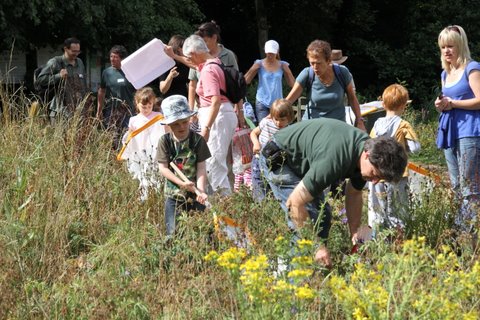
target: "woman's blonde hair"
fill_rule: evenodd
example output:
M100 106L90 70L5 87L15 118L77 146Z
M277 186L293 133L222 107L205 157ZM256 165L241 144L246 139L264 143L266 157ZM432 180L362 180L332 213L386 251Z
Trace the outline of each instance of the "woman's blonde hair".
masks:
M148 87L144 87L136 91L135 98L134 96L135 102L135 107L138 113L140 111L139 110L137 106L139 103L144 104L148 103L149 102L155 103L156 97L155 93L152 88Z
M470 51L468 45L468 40L466 34L464 30L461 26L456 25L452 25L443 29L440 33L438 39L438 44L441 52L442 47L447 46L453 46L457 49L458 53L457 63L461 66L465 66L471 59ZM451 67L450 63L446 61L444 55L441 55L442 68L450 73Z
M295 116L293 108L291 104L288 100L284 99L276 99L272 104L270 110L270 114L272 118L277 119L285 117L288 118L289 122L293 121Z
M407 89L403 86L399 84L392 84L385 89L382 95L383 104L385 109L390 111L394 111L398 110L402 107L406 106L407 102L408 102L409 96Z

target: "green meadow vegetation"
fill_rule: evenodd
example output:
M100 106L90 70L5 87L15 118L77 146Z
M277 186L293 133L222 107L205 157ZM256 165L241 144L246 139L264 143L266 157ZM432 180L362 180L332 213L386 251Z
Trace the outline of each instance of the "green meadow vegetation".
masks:
M77 119L50 127L41 106L35 113L30 107L33 101L23 94L2 89L0 93L3 109L0 126L0 319L403 319L478 319L480 312L480 281L479 242L467 234L456 234L451 227L456 206L445 182L412 198L409 220L403 233L386 232L362 246L356 254L350 254L351 248L341 200L331 199L335 214L329 242L334 261L334 269L327 270L311 261L317 240L309 226L303 229L298 240L293 240L279 205L273 199L258 205L247 189L214 203L209 211L181 216L174 239L166 239L163 215L163 194L153 192L145 202L140 201L136 183L111 149L112 139L108 132L98 130L94 123L85 124ZM436 120L416 119L412 111L411 117L424 148L414 162L431 165L444 177L446 171L440 153L434 147ZM213 220L213 213L235 219L247 228L251 239L248 249L237 248L228 240L219 238ZM278 268L282 263L290 266L283 271Z

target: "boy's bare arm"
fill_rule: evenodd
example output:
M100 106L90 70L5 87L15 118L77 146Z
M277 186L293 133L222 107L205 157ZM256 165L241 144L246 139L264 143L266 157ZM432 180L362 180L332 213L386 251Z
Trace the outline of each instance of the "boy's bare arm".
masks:
M258 137L260 135L261 131L259 127L258 126L252 130L250 134L250 138L253 144L253 153L257 154L260 152L261 146Z

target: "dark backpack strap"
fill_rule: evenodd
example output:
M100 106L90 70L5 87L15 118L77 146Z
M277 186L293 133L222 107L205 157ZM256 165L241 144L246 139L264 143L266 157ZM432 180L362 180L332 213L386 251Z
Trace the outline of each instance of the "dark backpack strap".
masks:
M333 68L335 76L341 85L345 92L346 92L347 86L346 82L344 78L339 65L335 63L333 64Z
M312 88L314 80L314 70L312 66L310 66L308 72L308 78L307 87L307 91L310 97L309 96L309 101L306 106L307 113L308 119L311 119L310 103L311 101Z

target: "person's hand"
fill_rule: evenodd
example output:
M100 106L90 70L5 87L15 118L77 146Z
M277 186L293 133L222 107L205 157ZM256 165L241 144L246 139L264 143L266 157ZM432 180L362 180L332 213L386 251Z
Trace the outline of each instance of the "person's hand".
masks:
M205 205L206 202L208 197L206 193L202 192L203 193L198 194L196 198L197 202L201 203L199 204Z
M195 184L193 182L189 181L185 182L182 182L181 189L184 189L190 192L194 193L195 191Z
M168 77L172 78L172 79L178 76L179 74L178 70L177 72L177 68L176 66L172 68L169 73Z
M164 50L165 54L169 56L169 57L173 59L175 58L175 54L173 50L173 47L168 45L167 44L164 48Z
M260 150L261 150L261 146L259 142L254 142L253 145L253 153L255 154L259 154Z
M437 111L439 112L448 111L452 109L451 102L452 99L448 97L442 96L441 97L437 97L437 98L435 101L435 106Z
M67 77L68 73L67 69L61 69L60 72L60 77L64 79Z
M328 249L324 246L322 246L324 245L320 246L315 255L315 261L320 264L323 265L328 268L332 268L332 263Z

